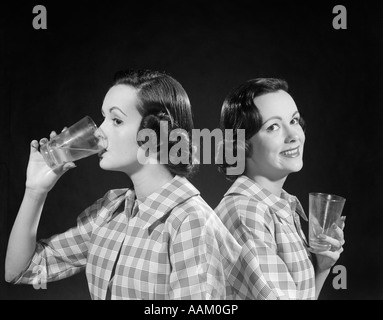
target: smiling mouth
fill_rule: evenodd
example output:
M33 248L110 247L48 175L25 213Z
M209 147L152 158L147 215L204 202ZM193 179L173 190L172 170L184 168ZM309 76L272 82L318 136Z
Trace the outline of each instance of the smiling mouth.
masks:
M292 158L298 157L300 155L299 148L299 147L292 149L281 152L280 154L285 157Z

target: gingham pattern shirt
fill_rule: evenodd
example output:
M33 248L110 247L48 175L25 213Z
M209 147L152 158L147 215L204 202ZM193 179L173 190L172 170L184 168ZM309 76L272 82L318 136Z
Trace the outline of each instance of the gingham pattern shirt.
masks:
M242 299L315 299L315 275L306 239L301 227L298 214L307 221L307 218L300 203L297 198L283 191L280 198L260 186L246 176L240 176L229 189L220 203L215 210L218 215L243 248L241 258L244 270L239 271L235 276L236 287L242 294Z
M234 264L238 261L241 248L219 218L200 196L198 191L187 179L175 176L173 180L149 196L142 202L136 199L134 191L130 189L112 190L88 208L78 217L77 226L63 233L38 242L35 253L28 267L15 282L33 284L45 274L47 282L65 278L85 269L92 299L105 299L109 285L111 292L111 299L225 299L230 289L227 280ZM139 210L131 210L134 206Z

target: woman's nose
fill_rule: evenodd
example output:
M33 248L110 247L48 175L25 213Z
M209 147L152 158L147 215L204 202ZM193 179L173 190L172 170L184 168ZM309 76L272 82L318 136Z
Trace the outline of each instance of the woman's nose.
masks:
M108 143L107 138L102 128L103 127L101 123L101 126L97 128L95 132L95 136L98 138L100 146L101 145L105 150L108 146L107 141Z
M292 129L288 129L287 132L285 142L288 143L294 143L299 140L299 136L297 132L295 131L297 130Z

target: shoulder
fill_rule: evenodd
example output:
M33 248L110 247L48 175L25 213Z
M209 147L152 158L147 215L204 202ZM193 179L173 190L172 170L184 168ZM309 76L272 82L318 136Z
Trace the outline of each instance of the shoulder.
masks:
M198 195L190 198L186 201L174 208L170 214L168 222L171 230L170 231L174 238L181 233L185 234L186 233L191 234L196 237L200 237L211 236L217 238L225 237L229 231L227 229L212 208L205 202L203 198Z
M248 221L246 225L251 221L255 221L267 223L267 224L272 222L272 219L269 206L265 203L254 198L243 195L237 195L228 195L224 197L216 208L215 211L221 219L227 219L230 217L234 217L244 222Z
M224 252L225 259L230 256L232 257L240 252L240 246L221 220L210 206L206 203L202 197L198 196L194 196L186 201L181 205L175 208L170 216L169 222L171 226L171 232L173 240L177 243L187 241L192 241L194 246L203 244L208 246L210 249L219 250L220 252Z
M215 214L212 208L203 200L201 196L197 195L191 197L185 201L179 204L174 208L173 208L171 216L169 221L175 229L178 229L180 225L188 221L193 221L194 225L204 224L209 218L212 214L216 215Z

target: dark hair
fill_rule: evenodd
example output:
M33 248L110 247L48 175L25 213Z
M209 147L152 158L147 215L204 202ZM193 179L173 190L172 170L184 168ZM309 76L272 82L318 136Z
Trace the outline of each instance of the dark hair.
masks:
M183 137L189 142L189 160L187 164L185 163L174 164L169 161L166 165L172 174L188 177L197 169L197 165L192 161L192 143L191 134L194 127L192 118L191 105L187 94L181 84L169 75L163 72L148 70L123 70L116 73L114 78L113 86L122 84L130 86L137 89L138 104L137 109L143 118L138 131L142 129L152 129L157 135L157 151L159 151L160 139L160 121L167 121L168 125L168 131L166 136L169 137L170 131L177 129L184 129L187 133L187 137ZM179 141L174 141L168 140L169 149ZM137 140L138 145L142 146L145 142ZM158 159L160 156L160 152L158 152Z
M272 78L258 78L254 79L251 79L236 87L228 94L224 101L221 112L220 126L221 130L230 129L234 129L234 142L233 146L235 154L237 152L236 147L236 129L245 129L245 156L247 157L251 156L251 146L249 140L252 137L259 131L263 123L261 115L258 108L254 102L255 98L268 93L273 93L282 90L288 93L288 85L286 81L282 79ZM231 165L225 162L225 156L224 158L223 164L218 165L218 169L222 174L223 172L230 181L234 179L238 176L231 176L227 175L227 170ZM305 125L302 116L300 119L300 124L304 129Z

